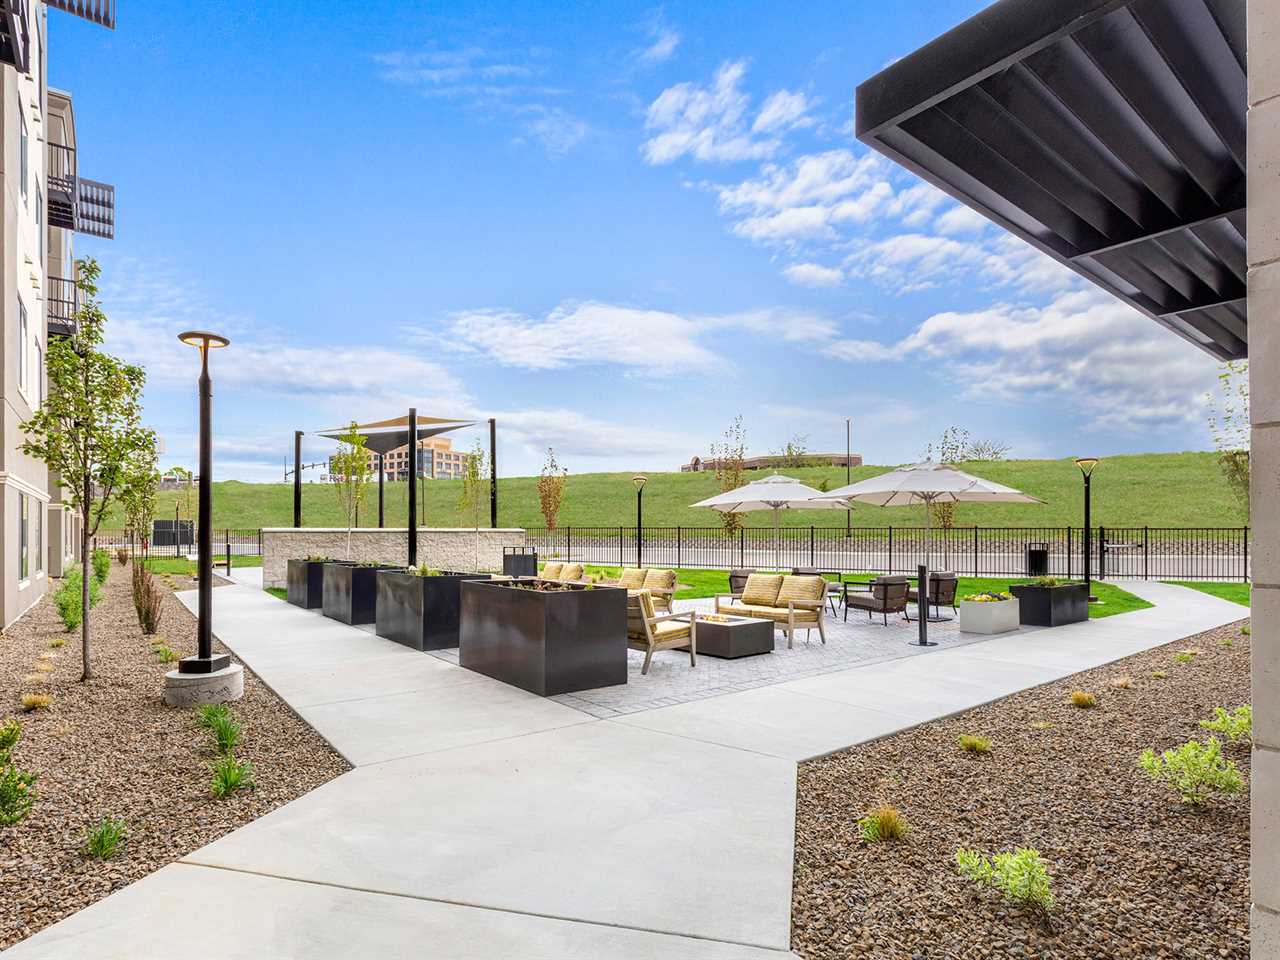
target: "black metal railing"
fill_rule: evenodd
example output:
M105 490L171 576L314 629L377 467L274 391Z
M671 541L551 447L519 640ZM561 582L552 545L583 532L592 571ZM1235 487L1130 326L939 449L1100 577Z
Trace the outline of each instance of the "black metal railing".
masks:
M46 0L48 6L67 12L94 23L111 29L115 29L117 0Z
M47 144L47 168L46 172L48 223L52 226L106 239L113 239L115 218L115 189L113 185L81 177L78 172L78 160L75 148L52 142Z
M46 296L47 308L48 332L50 336L74 336L77 326L78 302L78 291L74 281L66 278L49 276L47 280Z
M195 554L198 540L195 524L183 519L175 529L173 520L159 521L151 536L144 541L128 531L100 529L94 538L95 546L110 550L124 548L140 555L145 552L152 556L186 556ZM221 556L228 551L234 556L262 556L262 534L259 528L213 528L212 542L215 555Z
M540 557L613 565L645 565L694 568L771 567L816 567L834 572L910 573L926 558L931 567L977 577L1014 577L1043 574L1070 579L1083 576L1086 542L1082 527L958 527L928 531L918 527L782 527L775 542L773 528L742 528L730 536L720 527L644 527L638 538L635 526L593 527L529 528L525 542L537 548ZM1091 530L1088 545L1092 575L1099 579L1250 580L1249 528L1098 527Z

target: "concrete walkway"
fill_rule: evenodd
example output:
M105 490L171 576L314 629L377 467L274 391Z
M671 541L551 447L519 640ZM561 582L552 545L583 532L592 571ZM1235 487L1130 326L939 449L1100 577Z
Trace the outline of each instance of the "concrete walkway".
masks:
M282 603L247 585L215 590L215 629L220 639L352 762L356 769L19 944L5 956L98 958L430 956L453 958L776 958L788 956L796 763L1245 617L1247 609L1183 588L1135 581L1124 586L1158 607L1054 630L1021 634L602 720Z

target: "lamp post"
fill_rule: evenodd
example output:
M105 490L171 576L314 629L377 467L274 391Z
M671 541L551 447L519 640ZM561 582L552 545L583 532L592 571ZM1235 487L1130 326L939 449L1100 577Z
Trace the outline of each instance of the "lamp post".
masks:
M228 338L204 331L188 331L179 335L180 342L200 349L201 367L199 379L199 467L200 474L198 493L198 627L196 656L183 658L179 663L178 674L209 674L229 667L230 657L226 654L214 655L212 648L211 610L212 592L211 495L212 469L211 407L212 393L208 359L210 350L228 346Z
M636 475L633 479L637 495L636 553L636 565L638 569L643 566L642 561L643 531L642 522L642 502L643 488L647 480L646 475Z
M1075 459L1075 463L1082 472L1084 487L1084 576L1089 602L1096 602L1096 598L1092 595L1091 582L1091 555L1092 549L1091 526L1091 475L1098 462L1098 458L1087 457Z

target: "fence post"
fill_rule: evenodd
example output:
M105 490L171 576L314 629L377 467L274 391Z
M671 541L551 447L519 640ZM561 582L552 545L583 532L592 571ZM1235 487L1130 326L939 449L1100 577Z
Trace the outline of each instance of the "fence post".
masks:
M263 551L262 550L262 530L263 529L259 528L257 533L258 545L258 555L261 556Z
M1249 582L1249 527L1245 525L1242 529L1243 541L1242 540L1243 551L1242 581Z
M625 565L623 559L624 550L623 535L624 528L619 525L618 532L619 566L621 567Z
M1106 580L1106 551L1105 528L1099 525L1097 538L1098 548L1098 565L1099 571L1098 580Z
M888 554L887 573L892 574L893 570L893 529L891 525L888 526Z
M1144 525L1144 538L1143 545L1144 568L1143 580L1149 579L1149 525Z
M739 533L740 567L745 567L745 526L739 526Z
M1067 552L1066 575L1066 579L1070 580L1072 576L1072 561L1073 539L1073 528L1069 526L1066 528L1067 540Z
M571 526L566 526L566 559L570 561L572 560L572 549Z
M973 549L974 547L974 578L979 577L979 528L975 524L974 529Z
M676 530L677 534L677 562L676 567L678 568L682 567L682 540L681 527L677 526Z
M810 530L810 538L809 551L810 567L815 566L815 529L814 525L811 525Z

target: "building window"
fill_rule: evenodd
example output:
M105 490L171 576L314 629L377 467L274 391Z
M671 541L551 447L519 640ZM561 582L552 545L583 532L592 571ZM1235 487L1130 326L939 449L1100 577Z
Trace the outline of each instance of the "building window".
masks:
M34 566L36 574L42 574L44 570L44 532L43 527L44 505L37 500L35 516L33 543L35 552L35 561Z
M19 297L19 321L18 332L19 340L16 355L18 368L17 372L19 388L25 392L27 387L28 345L28 320L25 306Z
M36 196L35 217L38 239L39 262L43 268L45 260L45 237L43 225L43 197L42 192L37 185Z
M29 577L29 545L28 541L29 533L28 525L29 521L29 498L27 494L19 493L19 581L26 581Z
M28 193L28 172L29 162L28 158L29 150L29 142L27 126L25 119L25 113L20 106L19 112L20 116L20 194L25 204Z

